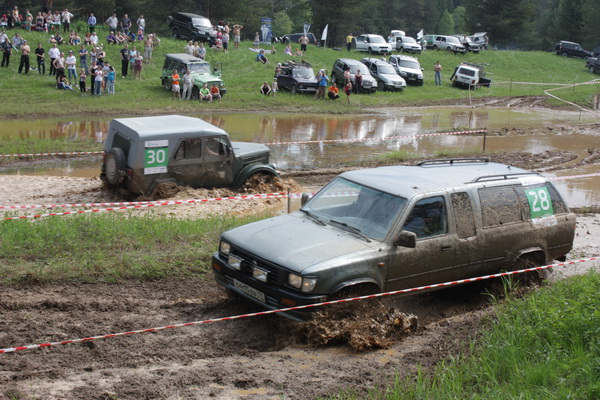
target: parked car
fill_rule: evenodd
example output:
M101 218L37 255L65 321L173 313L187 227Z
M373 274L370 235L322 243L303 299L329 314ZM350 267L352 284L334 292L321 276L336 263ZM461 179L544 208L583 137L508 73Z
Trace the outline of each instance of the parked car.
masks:
M298 40L303 36L303 33L296 33L292 34L287 34L274 40L271 42L278 41L284 44L298 44ZM309 39L309 43L313 44L317 46L318 46L319 41L318 43L316 36L312 33L307 33L307 38Z
M456 37L465 48L467 52L469 51L474 53L478 53L482 49L481 44L476 43L471 40L468 36L464 35L454 35L452 36Z
M592 52L585 50L582 46L577 43L566 41L560 41L556 43L555 50L556 54L562 56L576 57L581 58L592 57Z
M489 39L487 35L487 32L478 32L474 34L467 37L472 41L472 42L479 45L482 50L486 50L490 47L489 44Z
M298 212L266 219L229 230L222 234L217 252L212 255L214 279L222 286L268 309L277 309L312 304L334 299L398 290L457 280L527 267L545 265L555 259L563 261L573 245L576 219L551 182L537 173L481 159L427 160L414 166L392 166L346 172L335 178L313 197L303 196L303 205ZM302 320L310 316L308 311L286 311L283 316Z
M406 86L406 81L397 73L393 66L386 61L373 58L364 58L360 61L366 65L370 72L377 82L378 90L382 91L389 90L403 91Z
M391 53L392 47L387 43L383 37L379 35L369 34L361 34L353 39L353 46L356 51L365 52L371 54L375 53L380 54L386 54Z
M240 188L248 179L257 174L278 175L274 165L269 163L270 151L265 145L254 143L231 142L228 135L225 131L198 118L176 115L114 119L110 123L104 149L103 160L100 177L111 187L150 197L158 197L164 187L173 187L179 185L210 188L221 187Z
M413 57L401 55L390 55L388 62L392 65L395 70L407 83L411 83L419 86L423 85L423 69L420 65L419 61Z
M183 53L176 53L172 54L166 54L161 74L161 83L165 89L170 91L172 87L172 74L176 69L181 79L186 71L190 70L193 78L192 99L197 100L199 97L199 91L206 82L210 88L215 83L219 89L221 96L225 95L227 91L221 78L222 72L222 63L216 63L214 69L211 69L211 64L205 60ZM182 90L183 85L180 85Z
M488 88L491 84L491 79L485 76L485 66L483 65L466 62L462 62L459 66L456 67L451 77L452 86L457 87L462 87L470 89L476 89L483 86Z
M417 54L421 53L422 47L414 38L407 36L400 36L396 38L394 46L395 50L399 52L403 52Z
M172 31L173 38L183 38L183 39L209 43L211 47L216 38L216 32L212 24L209 19L197 14L182 12L178 12L173 16L169 16L167 19L168 26Z
M455 54L460 53L465 53L466 49L456 37L450 36L440 35L436 35L433 41L432 50L442 50L451 51Z
M318 82L313 69L309 63L301 61L295 61L289 60L281 64L280 72L275 75L279 88L284 88L288 90L293 94L302 93L316 93L318 86Z
M590 73L596 73L600 74L600 57L589 57L586 61L586 68L588 69Z
M334 63L331 72L331 78L332 82L340 85L344 85L344 73L348 68L350 71L350 76L354 91L357 90L355 79L356 71L360 70L362 77L362 85L361 92L375 92L377 89L377 82L374 77L370 75L369 69L361 62L357 60L346 58L339 58Z

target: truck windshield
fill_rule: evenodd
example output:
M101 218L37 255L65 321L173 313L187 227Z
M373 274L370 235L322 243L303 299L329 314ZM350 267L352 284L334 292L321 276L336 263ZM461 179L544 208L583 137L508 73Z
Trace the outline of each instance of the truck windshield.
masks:
M212 25L209 19L205 18L192 18L192 22L193 26L199 27L212 28Z
M343 223L357 230L367 237L377 240L382 240L386 236L406 204L406 199L367 187L338 177L330 183L301 208L305 211L315 216L327 224L334 220L334 226L339 223Z
M297 67L293 69L293 77L297 78L310 79L314 78L315 76L314 72L311 68L303 67Z
M392 66L389 64L379 64L379 73L381 74L385 74L396 75L396 73Z
M415 69L419 69L421 68L419 63L415 61L409 60L400 60L399 64L401 67Z
M192 73L210 73L210 64L208 63L204 63L200 64L190 64L188 68L190 69Z

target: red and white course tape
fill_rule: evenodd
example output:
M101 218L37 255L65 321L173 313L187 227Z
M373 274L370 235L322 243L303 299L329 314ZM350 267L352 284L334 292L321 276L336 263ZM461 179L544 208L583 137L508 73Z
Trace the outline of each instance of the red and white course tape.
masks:
M95 336L70 340L37 344L0 349L0 354L12 353L17 351L37 349L46 347L91 341L151 332L155 332L163 330L205 324L215 322L219 322L279 313L300 310L341 303L381 297L400 294L403 294L473 282L489 279L535 271L559 267L563 267L585 262L600 260L600 257L591 257L572 261L518 270L447 282L382 293L351 298L306 305L273 310L269 310L253 313L211 319L177 324L166 326L125 332Z
M80 155L101 154L105 152L101 151L95 151L93 152L67 152L61 153L57 152L53 153L42 153L20 154L0 154L0 157L20 157L43 156L49 156L72 155Z

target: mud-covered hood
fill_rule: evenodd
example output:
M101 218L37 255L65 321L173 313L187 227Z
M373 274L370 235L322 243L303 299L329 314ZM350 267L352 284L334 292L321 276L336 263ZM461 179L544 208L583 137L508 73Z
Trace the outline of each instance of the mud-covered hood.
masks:
M241 248L259 257L296 272L301 272L311 266L331 259L374 247L380 242L374 241L370 242L351 233L330 225L322 226L299 211L289 215L285 215L256 222L239 227L224 233L221 238L235 247Z

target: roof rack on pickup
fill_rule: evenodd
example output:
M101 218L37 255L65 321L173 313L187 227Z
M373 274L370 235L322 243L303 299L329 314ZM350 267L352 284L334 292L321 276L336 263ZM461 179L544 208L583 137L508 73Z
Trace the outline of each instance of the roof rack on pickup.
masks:
M485 163L490 162L490 157L481 157L479 158L464 158L442 159L437 159L427 160L420 162L416 164L417 166L432 165L447 164L451 165L455 164L474 163Z
M535 172L531 172L527 173L519 173L507 174L495 175L483 176L476 178L472 181L469 183L472 183L488 181L505 180L514 179L525 176L533 176L531 175L539 176L539 173Z

